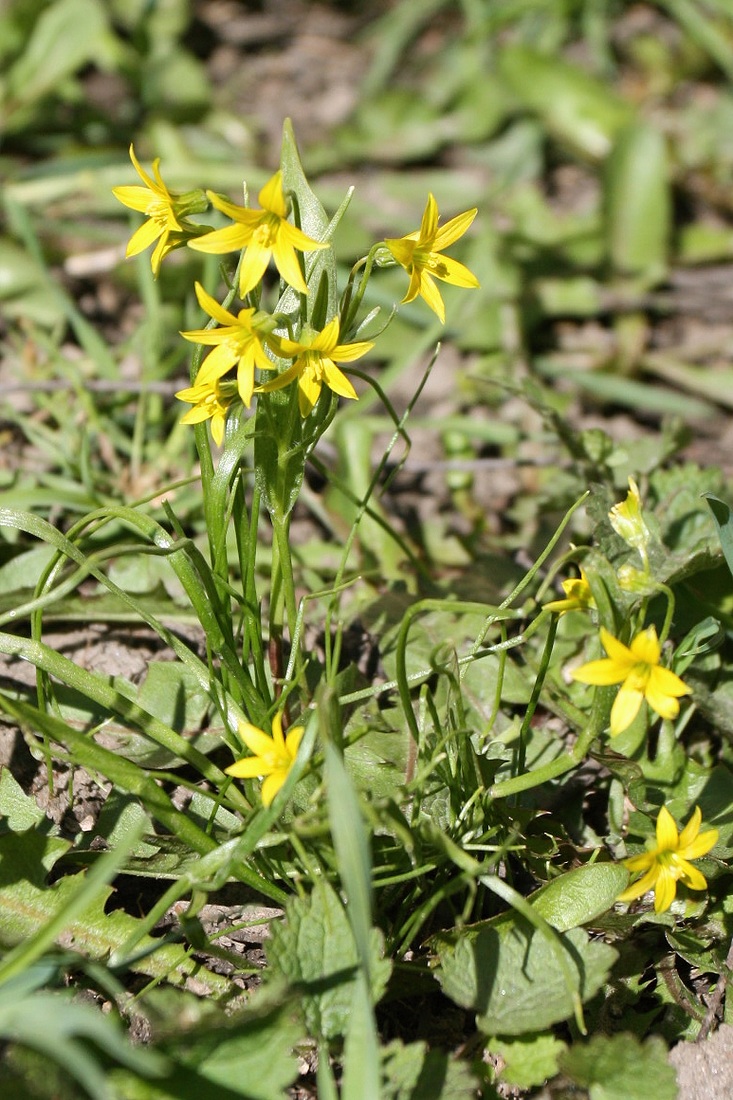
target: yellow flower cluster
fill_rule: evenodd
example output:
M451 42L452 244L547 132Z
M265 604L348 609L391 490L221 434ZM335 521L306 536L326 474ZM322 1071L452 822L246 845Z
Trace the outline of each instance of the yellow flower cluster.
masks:
M357 399L356 390L337 364L353 362L372 349L371 341L341 342L339 316L332 317L320 331L305 326L297 339L275 334L280 325L274 318L250 305L234 314L220 305L197 283L196 292L200 306L220 327L183 331L184 338L215 348L206 358L193 384L175 395L193 407L182 417L185 424L210 420L212 435L217 445L223 442L228 411L237 398L248 408L255 393L268 393L297 382L300 415L306 418L316 405L324 385L343 398ZM242 300L257 289L271 260L285 283L304 296L309 291L300 255L327 249L330 243L309 237L289 220L290 209L279 170L258 193L259 208L241 207L212 192L199 190L182 194L169 190L161 177L158 158L154 161L152 177L142 168L131 145L130 158L144 186L122 186L112 189L119 201L148 218L134 233L127 247L127 256L136 255L155 242L150 266L157 277L163 259L173 250L185 246L206 254L221 254L242 251L237 289ZM383 242L392 261L402 266L411 279L403 302L410 302L420 295L444 324L446 311L434 279L467 288L479 287L478 280L463 264L441 253L464 234L478 212L474 208L440 226L437 203L430 193L419 230L402 237ZM231 219L231 224L216 231L189 221L189 216L212 207ZM258 386L255 373L278 371L278 360L293 360L274 378ZM236 367L236 386L224 379Z

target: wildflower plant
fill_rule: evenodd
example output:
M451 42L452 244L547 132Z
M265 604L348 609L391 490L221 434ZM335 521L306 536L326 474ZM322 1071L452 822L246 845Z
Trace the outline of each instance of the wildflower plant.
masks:
M194 490L203 524L196 532L164 493L154 507L104 504L61 531L26 514L12 513L12 524L50 543L51 553L29 607L30 636L4 642L9 653L38 664L38 704L2 699L40 753L55 745L140 805L136 829L100 861L99 881L120 867L166 880L165 891L143 918L106 923L102 893L94 894L97 951L116 968L183 985L193 977L211 998L229 996L226 978L190 954L204 942L199 916L207 896L232 881L281 908L268 945L264 995L240 1026L244 1036L255 1021L278 1032L281 1065L303 1038L317 1053L319 1094L337 1096L332 1060L340 1059L344 1096L396 1095L405 1064L416 1082L433 1066L419 1043L381 1047L377 1006L398 962L401 980L417 973L420 990L436 988L472 1017L493 1053L529 1039L544 1051L532 1085L558 1071L571 1020L578 1036L602 1019L603 1004L628 997L619 928L651 927L642 897L653 889L655 917L674 925L680 883L724 920L716 883L722 864L693 865L725 836L714 824L725 798L705 788L681 746L699 705L715 712L705 678L724 632L711 616L678 623L679 575L709 562L710 544L680 562L666 544L642 477L629 476L627 490L583 483L535 560L504 585L484 576L467 599L452 573L430 575L425 548L391 525L378 497L396 446L409 447L409 419L422 382L402 415L390 405L379 374L380 339L397 311L409 311L420 297L442 323L446 317L440 282L480 293L477 276L449 252L474 226L474 207L441 221L437 198L428 194L419 229L377 241L347 266L339 262L339 233L351 196L329 217L303 171L291 127L285 124L280 167L243 206L205 186L182 194L166 186L157 157L149 173L130 149L133 168L143 183L114 188L119 201L144 219L127 246L150 282L184 249L201 262L179 338L192 350L189 384L177 391L181 424L192 429L198 460ZM92 578L119 609L145 622L176 655L158 675L165 689L152 705L145 688L83 670L41 641L42 615L80 579ZM125 592L109 562L125 554L120 529L177 585L204 638L198 648L170 627L156 604ZM350 483L323 460L326 431L352 461L367 402L381 401L392 433L379 458ZM344 655L346 630L364 610L384 625L376 665L366 674ZM316 566L292 529L306 502L332 534L329 562ZM607 835L584 823L573 783L581 768L594 775ZM190 947L167 941L159 963L151 934L158 920L186 902L179 927ZM348 506L336 524L305 481L308 464ZM442 1100L476 1093L475 1073L448 1061ZM650 812L662 802L690 820L680 833L666 805L658 812L655 847L636 853L628 838L645 836ZM405 294L383 311L374 304L384 267L396 268ZM59 682L95 705L87 730L71 722ZM583 514L588 545L559 554L566 532ZM5 790L0 776L0 802L25 822L30 810ZM33 898L60 922L63 909L40 884ZM12 949L21 952L36 928L23 926ZM89 906L96 867L78 890ZM386 560L400 562L397 586L387 580ZM235 970L242 961L207 942ZM268 1088L273 1095L293 1081L294 1073ZM118 723L107 731L100 711ZM95 736L119 737L113 748Z

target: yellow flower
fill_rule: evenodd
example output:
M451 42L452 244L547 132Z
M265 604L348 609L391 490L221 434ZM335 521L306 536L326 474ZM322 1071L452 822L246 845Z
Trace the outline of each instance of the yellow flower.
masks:
M373 346L372 342L364 341L339 345L339 320L335 317L322 331L316 332L305 326L298 342L282 337L280 341L282 356L295 358L294 363L276 378L259 387L257 392L269 392L283 388L297 377L299 389L299 407L302 418L308 416L319 397L323 383L340 396L356 399L357 395L350 381L337 367L336 362L351 362L366 354Z
M565 598L550 602L544 605L543 611L551 611L561 615L574 610L586 610L597 607L586 576L582 568L580 568L580 578L571 578L562 582L562 587L565 593Z
M674 672L660 665L661 649L654 625L636 635L628 648L601 626L600 637L609 658L590 662L573 671L572 677L581 683L600 685L622 684L612 707L610 721L610 732L613 736L625 730L632 724L644 699L657 714L666 719L675 718L679 712L678 697L690 693L690 689Z
M139 254L157 240L151 259L152 272L157 278L163 258L171 251L186 244L191 239L203 232L202 228L186 220L187 215L204 211L209 206L202 190L196 190L182 194L170 192L163 181L159 170L160 158L153 160L153 179L144 171L136 157L132 144L129 150L130 159L145 186L127 185L112 188L114 195L123 205L146 215L148 219L134 233L127 245L126 256L130 257Z
M258 196L262 209L250 209L236 205L209 191L208 197L212 205L232 219L235 224L210 232L190 243L190 247L203 252L217 254L247 249L240 267L240 294L242 298L259 283L272 256L280 274L287 283L301 293L307 294L308 290L295 251L311 251L329 247L328 242L315 241L287 221L288 207L283 193L282 174L278 171L261 190Z
M640 494L634 478L628 477L629 489L626 499L613 507L609 513L609 519L615 531L629 545L639 551L646 564L646 549L651 538L651 534L643 518Z
M479 286L479 282L466 266L451 258L439 254L461 237L470 226L477 212L476 208L465 212L448 221L442 228L438 228L439 212L434 196L429 194L419 230L398 239L388 239L384 242L396 262L405 268L411 279L403 303L411 302L419 295L445 324L445 308L440 292L435 283L435 278L460 287L475 288Z
M202 364L196 379L196 386L203 385L220 378L236 364L239 394L245 406L249 407L254 389L255 369L270 371L276 368L265 352L264 343L268 342L279 351L279 346L270 335L275 323L268 315L252 308L242 309L236 315L226 310L202 288L197 281L195 288L198 301L202 308L223 327L180 332L185 339L214 347Z
M675 898L677 881L694 890L704 890L708 884L702 873L689 862L705 855L717 842L719 832L715 829L700 833L701 811L697 806L690 820L679 835L671 814L663 806L657 818L656 831L656 847L648 852L625 859L624 863L632 872L645 871L644 876L620 894L617 900L625 902L633 901L653 889L655 893L654 907L656 912L667 911Z
M235 398L237 388L235 383L222 383L215 377L205 382L201 382L197 379L195 385L179 391L175 395L178 399L192 404L192 408L180 419L183 424L196 424L211 418L211 431L216 444L220 446L224 438L226 419L229 408Z
M262 801L265 806L269 806L284 783L295 761L305 727L292 727L286 737L282 733L282 716L279 712L272 719L272 736L247 722L240 722L238 728L239 735L253 755L237 761L225 770L227 774L240 778L265 777L261 793Z

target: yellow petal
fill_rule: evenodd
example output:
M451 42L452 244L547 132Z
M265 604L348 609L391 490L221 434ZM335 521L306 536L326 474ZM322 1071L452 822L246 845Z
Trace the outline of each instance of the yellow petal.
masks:
M272 250L273 257L277 268L284 281L300 293L307 294L308 288L305 282L296 253L294 248L280 232Z
M358 399L356 392L350 381L330 359L323 359L323 365L324 377L329 388L340 396L351 399Z
M304 733L304 727L300 726L295 726L289 730L285 740L285 745L288 755L294 760L297 755L298 749Z
M480 286L478 279L465 265L450 257L444 256L438 256L435 263L431 262L429 266L431 275L447 283L465 288L476 288Z
M126 250L126 256L129 257L139 254L151 245L164 231L159 224L152 220L146 220L134 233L128 243Z
M624 684L619 690L611 710L610 721L610 736L616 736L628 728L634 721L639 711L643 698L643 692L628 687Z
M209 254L223 254L239 250L247 244L251 237L251 231L239 224L235 224L199 236L187 242L190 248Z
M621 682L627 676L627 670L619 667L616 662L608 658L603 658L585 664L576 669L571 671L571 675L574 680L582 683L599 686L607 686Z
M252 756L237 761L228 767L224 769L226 774L239 778L255 778L263 775L262 760L258 757Z
M610 659L614 661L621 667L627 669L638 663L638 659L634 657L630 649L613 636L605 627L601 627L599 632L601 642Z
M116 198L127 207L143 213L147 212L152 200L151 192L146 188L136 185L124 185L111 188Z
M679 873L679 878L685 885L694 890L705 890L707 887L707 882L703 874L689 862L678 857L675 860L675 865Z
M438 229L438 222L439 214L436 201L432 193L429 193L425 209L423 215L419 232L419 242L433 241Z
M718 830L712 829L699 834L695 839L688 842L683 845L681 836L678 851L678 855L682 858L689 860L696 859L706 854L714 847L717 842L719 835Z
M264 756L273 752L273 739L263 731L250 723L241 720L238 724L237 732L239 737L250 751L256 756Z
M284 196L282 184L282 174L279 170L270 179L259 192L258 199L262 208L267 211L275 214L281 218L287 217L287 207Z
M659 865L655 862L654 864L645 875L618 895L617 901L628 902L635 900L654 888L659 876Z
M476 207L449 220L436 233L433 247L434 251L442 251L463 236L473 221L477 213Z
M266 778L262 786L261 795L263 804L266 808L271 804L275 796L283 785L287 776L287 772L283 769L279 769L278 771L274 772Z
M429 274L423 271L420 278L420 295L424 300L432 311L437 315L442 324L445 324L445 309L443 300L440 292Z
M268 265L271 253L270 249L262 246L256 242L251 242L247 248L241 263L239 274L239 293L242 298L257 286L260 282Z
M679 838L677 828L673 818L665 806L661 807L657 820L656 829L657 846L659 851L675 851L678 847Z
M415 248L415 242L404 238L398 239L387 239L384 243L397 263L406 268L410 266L412 262Z
M309 415L319 398L322 386L321 380L311 371L306 371L301 374L299 380L299 410L301 415L304 419Z
M676 880L667 868L660 866L659 871L659 875L655 889L655 895L654 908L657 913L665 911L669 909L676 895Z
M655 627L653 625L636 635L631 644L630 651L635 662L642 663L652 666L659 665L661 651Z
M238 318L218 303L204 288L197 280L195 283L195 291L198 302L201 307L209 316L218 321L220 325L229 326L237 324Z

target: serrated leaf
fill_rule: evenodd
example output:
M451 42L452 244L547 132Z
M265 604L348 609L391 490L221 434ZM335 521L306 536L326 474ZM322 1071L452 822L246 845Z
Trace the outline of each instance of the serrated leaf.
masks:
M550 1034L524 1036L517 1039L490 1040L488 1047L491 1052L500 1055L505 1064L500 1073L501 1081L522 1089L527 1089L542 1085L547 1080L557 1074L559 1055L568 1048L565 1043Z
M4 819L0 827L9 829L13 833L22 832L38 824L45 816L43 812L32 797L26 795L8 768L3 768L0 774L0 819Z
M478 1026L487 1034L518 1035L544 1029L573 1015L576 1005L557 951L526 921L518 915L509 915L498 921L439 936L434 941L440 963L436 975L445 993L458 1004L476 1011ZM602 986L617 955L616 951L601 942L592 941L581 929L573 929L559 936L580 998L586 1001Z
M282 975L288 982L301 988L301 1004L310 1035L329 1038L345 1034L348 1027L359 959L352 931L343 906L334 890L327 883L317 882L310 896L293 900L286 906L285 921L273 926L271 939L267 945L267 958L273 975ZM372 928L370 939L371 998L376 1002L382 995L391 970L391 963L384 957L382 933Z
M641 1044L634 1034L619 1034L611 1036L598 1035L585 1044L574 1044L560 1059L560 1069L576 1083L589 1090L590 1100L677 1100L677 1087L675 1069L668 1063L666 1049L661 1039L652 1038Z
M18 834L9 833L0 838L0 946L11 949L39 934L50 921L59 921L55 942L95 960L105 960L137 932L140 922L120 909L106 915L103 908L114 890L104 885L80 913L71 913L68 921L60 920L65 913L69 913L86 880L85 872L65 876L51 886L46 886L46 874L69 845L58 838L44 836L38 829ZM211 973L189 955L183 946L163 943L145 935L138 943L139 954L128 965L137 972L183 985L194 975L201 989L220 996L229 990L229 982L221 976Z

